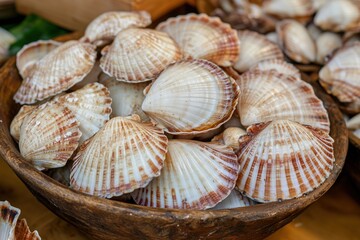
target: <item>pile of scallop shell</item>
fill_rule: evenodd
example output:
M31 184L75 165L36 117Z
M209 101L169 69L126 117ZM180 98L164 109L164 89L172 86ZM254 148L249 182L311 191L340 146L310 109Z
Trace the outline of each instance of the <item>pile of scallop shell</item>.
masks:
M210 17L204 14L189 14L168 19L157 26L156 30L145 28L152 22L148 13L141 12L109 12L101 15L90 23L82 39L60 43L53 41L39 41L26 46L17 54L17 66L24 81L13 98L17 103L25 104L11 123L11 134L18 141L21 155L36 167L73 189L80 192L106 198L131 197L138 204L154 207L190 209L231 208L256 204L253 200L263 203L296 198L312 191L323 183L330 174L334 163L333 140L329 135L330 125L327 113L322 103L315 95L311 85L301 80L299 71L291 64L284 61L285 57L279 47L260 34L252 31L236 31L217 17Z

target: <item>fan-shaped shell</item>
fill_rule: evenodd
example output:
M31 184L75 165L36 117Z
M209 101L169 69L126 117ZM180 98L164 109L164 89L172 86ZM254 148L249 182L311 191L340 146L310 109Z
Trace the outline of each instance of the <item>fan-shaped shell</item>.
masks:
M357 24L360 19L360 10L351 1L345 0L338 0L334 1L329 1L320 8L315 16L314 20L315 24L324 30L335 31L343 31L348 29L352 27Z
M234 81L220 68L211 62L204 60L197 59L195 60L188 60L175 63L162 72L150 89L145 98L142 105L142 109L149 117L160 125L164 127L165 131L174 134L199 133L208 131L216 128L230 118L236 106L239 90Z
M139 204L147 206L165 208L190 209L205 209L213 207L228 196L235 185L239 168L239 164L233 151L229 148L215 144L189 140L170 140L168 144L168 151L164 166L159 177L156 178L152 181L144 188L139 189L132 193L134 200Z
M228 197L214 207L213 210L228 209L243 207L251 206L256 204L254 201L247 197L242 195L239 191L235 190L232 190L232 191Z
M80 81L90 72L95 62L96 52L93 45L76 41L68 41L55 49L48 54L35 64L33 70L29 76L24 80L14 96L15 101L21 104L31 104L37 101L45 99L67 90Z
M275 59L284 59L282 52L277 45L269 41L265 36L255 32L244 30L246 31L238 31L238 35L241 45L241 50L237 61L233 67L240 72L244 72L253 66L260 62L264 60Z
M327 57L331 55L333 51L342 46L342 40L339 34L334 33L330 32L324 32L316 39L316 43L317 53L316 59L317 63L323 64L327 61Z
M252 126L247 129L249 135L240 138L240 145L243 146L239 154L240 169L241 169L237 183L237 188L248 197L260 202L270 202L295 198L300 196L313 190L322 184L330 174L333 167L334 160L333 149L333 139L327 134L317 129L286 120L282 120L269 123L264 123Z
M149 13L145 11L136 11L128 12L114 11L110 11L100 15L91 22L87 27L85 31L85 34L81 41L90 42L98 46L104 45L111 42L119 32L129 27L146 27L151 24L151 17Z
M282 49L289 58L297 62L307 64L315 61L316 57L316 47L314 42L304 26L294 20L283 20L277 24L276 28L278 35L279 43Z
M244 126L249 126L253 124L277 120L291 120L318 128L328 133L330 124L327 113L321 101L315 95L312 87L307 83L294 77L280 74L275 71L265 72L254 71L243 74L237 82L241 90L238 106L238 111L241 121Z
M79 128L82 133L80 140L80 144L81 143L88 139L101 129L109 119L112 111L111 106L112 101L109 90L103 85L99 83L91 83L80 89L71 93L63 95L54 99L54 102L66 107L71 110L80 124Z
M229 24L224 24L218 17L210 17L204 14L197 15L192 13L191 14L170 18L166 21L159 24L156 29L162 31L167 32L179 45L184 52L186 57L190 56L194 58L202 58L213 62L221 66L230 66L234 64L238 57L240 47L236 31L231 28Z
M30 114L37 106L27 105L23 105L25 106L22 106L17 114L13 119L10 126L10 132L13 138L17 141L19 141L20 137L20 129L21 125L23 122L24 118Z
M17 221L21 211L17 208L11 206L9 202L5 201L4 202L0 202L0 239L5 240L13 239L15 233L15 229Z
M79 123L71 111L67 108L57 104L46 103L37 107L32 113L25 118L21 127L20 131L19 148L22 156L34 165L37 169L41 170L45 168L55 168L64 166L78 146L81 135L79 128Z
M116 78L118 81L133 82L142 82L154 79L170 64L182 59L182 53L176 42L165 33L149 29L128 28L128 29L121 31L116 37L111 46L105 47L102 51L103 56L100 61L100 66L105 73Z
M320 81L321 85L325 88L328 93L333 95L337 97L341 102L352 102L358 100L360 97L360 43L356 42L345 46L336 51L334 55L323 68L319 72Z
M15 230L15 240L41 240L41 238L36 230L32 232L30 230L25 219L22 219L17 222Z
M269 71L274 70L282 74L292 76L300 79L301 77L300 71L293 65L283 60L275 59L269 59L271 60L266 60L258 63L258 64L251 68L252 71L258 70L261 71Z
M70 184L73 189L89 194L109 198L131 192L137 188L144 187L155 177L159 176L160 171L163 166L167 149L167 139L162 130L156 128L150 123L141 123L139 116L134 115L131 117L120 117L112 118L95 136L84 143L75 157L70 177Z
M17 53L16 58L16 65L18 69L20 74L24 79L29 76L31 71L36 63L36 62L40 60L50 52L55 49L59 46L61 45L61 43L56 41L50 40L40 40L33 42L23 46L21 50Z
M311 16L314 12L315 10L313 6L312 0L264 0L263 3L262 7L265 12L265 13L270 14L276 16L280 18L293 18L298 17Z

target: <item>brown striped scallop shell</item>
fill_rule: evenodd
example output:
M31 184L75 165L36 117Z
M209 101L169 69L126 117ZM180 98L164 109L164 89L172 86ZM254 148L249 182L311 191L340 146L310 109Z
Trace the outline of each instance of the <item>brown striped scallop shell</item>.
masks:
M280 120L271 122L253 125L247 129L248 135L240 138L239 141L242 147L238 155L241 170L237 182L237 189L247 196L259 202L271 202L295 198L299 197L306 193L312 191L323 183L330 174L334 164L333 140L329 135L317 129L286 120Z
M234 187L239 170L239 164L233 151L229 148L216 144L190 140L169 140L168 149L164 166L159 177L153 179L146 187L138 189L132 193L133 198L138 204L153 207L183 209L205 209L213 207L227 197Z
M208 60L213 62L220 66L225 66L223 67L231 66L235 63L239 55L240 47L236 31L231 28L229 24L225 24L218 17L210 17L205 14L195 14L191 13L187 15L178 16L174 18L170 18L166 21L159 24L156 29L168 33L179 45L184 52L185 57L200 58Z
M15 240L41 240L41 238L36 230L32 232L31 231L28 226L27 221L24 219L22 219L18 221L15 228Z
M15 140L18 141L19 141L20 137L20 128L26 116L27 116L38 106L32 105L23 105L20 109L16 116L13 119L10 126L10 133Z
M74 163L70 175L70 187L84 193L101 197L109 198L131 192L140 187L145 187L154 177L158 177L163 166L167 149L168 140L163 131L155 127L150 123L141 123L139 116L134 115L130 117L119 117L113 118L96 134L90 139L82 144L74 159Z

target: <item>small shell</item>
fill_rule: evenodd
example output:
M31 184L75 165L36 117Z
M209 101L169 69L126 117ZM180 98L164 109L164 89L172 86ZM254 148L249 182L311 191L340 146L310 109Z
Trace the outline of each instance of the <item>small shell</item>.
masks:
M333 1L329 1L320 8L316 15L314 19L315 24L324 30L334 31L338 32L339 31L344 31L352 27L357 24L360 19L360 11L351 1L345 0L335 0Z
M99 83L91 83L80 89L74 92L67 94L61 96L54 99L53 102L61 105L66 107L72 111L80 125L80 130L82 133L80 140L80 144L92 136L102 128L109 119L112 111L111 106L112 101L109 90L106 87Z
M105 74L101 74L99 78L99 82L103 84L108 88L110 92L110 96L112 99L112 112L111 117L121 116L125 117L126 116L130 116L133 114L139 115L142 121L148 121L149 117L142 111L141 106L145 97L143 93L144 90L149 83L129 83L117 81L113 78Z
M116 37L112 45L104 48L101 52L103 56L100 60L100 66L103 71L110 76L115 77L118 81L133 82L142 82L155 79L168 65L181 59L182 55L181 51L176 42L165 33L149 29L128 28L128 29L121 31Z
M291 18L302 17L311 16L314 12L315 10L313 6L312 0L264 0L263 3L262 7L265 12L265 13L276 16L282 19L287 18Z
M236 106L239 90L234 81L220 68L209 61L198 59L178 62L165 69L152 85L143 102L142 109L149 117L163 127L166 132L174 134L202 133L217 128L230 118Z
M254 71L256 70L263 71L267 71L274 70L282 74L292 76L301 79L301 75L299 69L298 69L293 65L282 60L274 59L270 60L263 61L259 63L250 70Z
M30 230L25 219L22 219L17 222L15 230L15 240L41 240L41 238L36 230L32 232Z
M17 53L16 58L16 65L22 78L24 79L29 76L30 76L32 70L35 64L50 52L55 49L63 43L51 40L39 40L23 46L21 50Z
M14 37L11 33L4 29L0 27L0 64L8 58L8 50L11 44L15 42L16 40L15 35Z
M333 149L333 139L327 134L317 129L286 120L281 120L268 123L253 125L247 129L248 135L240 138L240 145L243 146L239 154L240 169L241 169L237 183L237 188L245 195L259 202L271 202L299 197L306 193L312 191L323 183L330 174L333 167L334 160Z
M159 176L160 171L163 166L167 149L167 144L168 140L161 130L153 127L151 123L141 123L139 116L134 115L131 117L120 117L112 118L95 136L84 143L75 157L70 177L71 188L92 195L109 198L131 192L137 188L144 187L155 177Z
M159 24L156 29L162 31L167 32L179 45L185 53L185 57L202 58L213 62L221 66L230 66L234 64L238 57L240 47L236 31L231 28L229 24L222 23L218 17L210 17L204 14L198 15L191 13L183 16L178 16L174 18L170 18L166 21Z
M19 141L20 137L20 129L21 125L23 122L24 118L30 114L37 106L27 105L25 105L21 107L18 113L13 119L10 126L10 132L13 138L17 141Z
M335 33L329 32L324 32L316 39L316 43L317 53L316 59L317 63L322 64L326 63L327 57L331 55L333 51L342 46L342 41L341 36Z
M102 14L96 18L88 25L84 36L80 41L90 42L97 46L105 45L111 42L119 32L129 27L146 27L151 24L151 17L149 13L145 11L122 12L120 11L110 11Z
M14 239L15 229L17 221L21 211L17 208L11 206L9 202L5 201L4 202L0 201L0 239L3 240L9 240Z
M81 135L79 128L79 123L71 111L67 108L56 104L47 103L37 107L32 113L25 118L21 127L20 133L19 148L22 156L34 165L37 169L42 170L45 168L55 168L64 166L78 146Z
M95 62L96 52L93 45L76 41L68 41L52 51L36 63L30 75L24 80L14 96L15 101L21 104L31 104L37 101L42 100L60 93L70 88L75 84L81 81L91 70Z
M246 131L241 128L235 127L230 127L226 129L225 129L222 133L216 136L212 139L212 142L217 142L231 148L236 152L239 150L239 138L242 136L247 134Z
M315 61L316 57L316 47L314 42L305 27L296 21L292 20L283 20L277 24L276 29L278 34L280 46L288 57L293 60L300 63L307 64Z
M360 129L360 114L357 114L346 122L347 128L353 130Z
M237 61L234 66L235 69L240 72L244 72L253 66L262 61L272 59L279 59L283 61L284 57L282 52L277 45L267 40L265 36L255 32L244 30L246 31L238 31L239 40L241 44L241 50Z
M214 209L212 210L231 209L235 208L251 206L256 204L257 203L243 195L238 191L236 190L232 190L232 191L228 197L211 209Z
M138 204L153 207L183 209L205 209L213 207L228 196L235 185L239 168L239 164L233 151L229 148L215 144L189 140L170 140L168 144L168 150L164 166L159 177L156 178L145 187L137 190L132 193L133 198Z
M325 88L328 93L333 95L337 97L341 102L352 102L357 100L360 96L360 43L359 42L355 43L349 44L337 50L334 55L323 68L319 72L320 81L321 85Z
M275 71L265 72L254 71L245 73L237 82L241 90L238 106L238 111L241 121L244 126L249 126L253 124L277 120L291 120L318 128L328 133L330 130L330 124L327 112L323 105L322 101L315 96L312 86L307 83L294 77L280 74Z

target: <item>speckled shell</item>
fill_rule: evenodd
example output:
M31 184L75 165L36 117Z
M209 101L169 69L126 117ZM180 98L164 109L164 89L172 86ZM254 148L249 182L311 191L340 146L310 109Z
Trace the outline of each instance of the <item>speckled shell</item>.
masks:
M212 142L217 142L231 148L236 152L239 150L239 138L244 135L246 135L246 131L244 129L237 127L230 127L226 129L225 129L222 133L216 136L212 139Z
M131 117L120 117L112 118L95 136L84 143L80 148L74 159L74 163L71 171L70 180L70 187L81 192L101 197L109 198L131 192L137 188L144 187L155 177L159 176L161 170L163 166L167 149L167 144L168 140L162 131L156 128L150 123L141 123L139 116L135 115Z
M80 139L80 143L81 143L88 139L101 129L110 118L110 115L112 111L111 106L112 101L109 90L103 85L99 83L91 83L80 89L71 93L66 94L56 98L52 101L66 107L71 110L80 124L80 131L83 133Z
M329 61L320 71L319 75L321 84L329 94L336 96L340 100L338 101L349 103L357 100L360 96L360 45L359 41L354 43L348 44L341 48L336 51L333 56Z
M112 45L104 48L101 52L103 56L100 60L100 66L104 73L115 78L120 81L131 82L142 82L155 79L168 65L182 59L182 53L176 42L166 33L149 29L128 28L120 32L116 37Z
M327 60L327 58L331 55L333 51L342 46L342 40L340 35L335 33L329 32L323 32L316 40L316 45L317 51L316 62L320 64L324 64Z
M17 114L13 119L10 126L10 133L15 140L18 141L19 141L20 135L20 129L21 125L23 122L24 118L30 114L37 106L27 105L23 105L25 106L22 106Z
M22 219L17 222L15 230L15 240L41 240L41 238L36 230L32 232L30 230L25 219Z
M21 50L16 54L16 65L18 69L19 73L22 77L24 79L30 75L33 68L35 64L50 52L55 49L59 46L61 45L61 43L56 41L50 40L40 40L33 42L23 46Z
M300 63L307 64L316 60L316 48L315 44L313 40L309 34L306 28L295 20L283 20L277 24L276 29L278 34L279 44L287 56L291 59L295 61Z
M319 128L328 133L330 130L329 118L321 100L317 98L311 85L297 78L280 74L275 71L271 71L263 72L256 71L243 74L237 82L241 90L239 98L238 111L241 121L244 126L249 126L253 124L277 120L292 120L307 125Z
M189 140L170 140L168 144L168 151L164 166L159 177L150 182L148 186L137 190L132 193L133 198L138 204L153 207L183 209L205 209L213 207L228 196L235 185L239 168L239 164L233 151L229 148L215 144Z
M14 100L18 103L23 104L31 104L37 101L42 100L60 93L70 88L75 84L81 81L91 70L95 62L96 52L93 45L76 41L68 41L55 49L48 54L35 64L34 68L30 75L24 80L14 96Z
M265 12L265 13L276 16L283 19L284 18L293 18L298 17L311 16L314 12L315 10L313 6L312 0L264 0L263 3L262 7Z
M84 36L81 41L93 43L95 45L99 46L107 44L111 42L119 32L129 27L146 27L151 24L151 17L149 13L145 11L122 12L120 11L110 11L102 14L96 18L88 25Z
M253 71L257 70L262 71L269 71L274 70L282 74L292 76L300 79L301 77L300 71L293 65L283 60L275 59L270 59L272 60L267 60L260 62L249 70Z
M32 113L25 118L21 127L20 132L19 147L21 155L28 161L32 163L37 169L41 170L49 168L55 168L64 166L78 146L81 135L79 128L79 123L71 111L67 108L57 104L46 103L36 108Z
M143 121L148 121L149 117L142 111L141 106L145 97L143 93L145 88L147 87L148 83L144 82L145 83L132 83L122 82L118 81L111 77L105 74L101 74L99 77L99 82L106 86L110 92L110 96L112 99L112 117L121 116L125 117L126 116L130 116L133 114L138 114Z
M218 17L210 17L204 14L197 15L192 13L191 14L170 18L166 21L159 24L156 29L162 31L167 32L179 45L184 52L186 57L201 58L211 61L221 66L230 66L234 64L238 58L240 46L236 31L231 28L229 24L224 24Z
M265 36L255 32L246 30L244 31L238 31L238 35L241 46L241 50L237 61L234 66L235 69L240 72L244 72L253 66L262 61L272 59L279 59L283 60L284 58L283 54L280 48L275 44L269 41Z
M145 98L142 105L142 109L154 122L163 127L166 132L174 134L202 133L217 128L230 118L236 106L239 90L235 82L220 68L214 64L206 60L197 59L195 60L187 60L175 63L162 72L155 82L152 85Z
M254 201L247 197L242 195L239 191L235 190L233 190L228 197L211 209L214 209L212 210L231 209L235 208L251 206L256 204Z
M2 202L1 200L0 205L0 239L3 240L10 240L14 239L15 229L17 221L21 211L17 208L11 206L9 202L6 201Z
M237 188L245 195L259 202L271 202L295 198L299 197L306 193L312 191L323 183L330 174L333 167L334 160L333 149L333 139L327 134L317 129L286 120L281 120L268 123L264 123L252 126L247 129L248 136L241 137L239 141L242 146L239 155L240 169L241 169L237 183Z
M352 27L357 24L360 19L360 10L351 1L345 0L338 0L334 1L329 1L320 8L315 16L314 20L315 24L324 30L335 31L343 31L348 29Z

